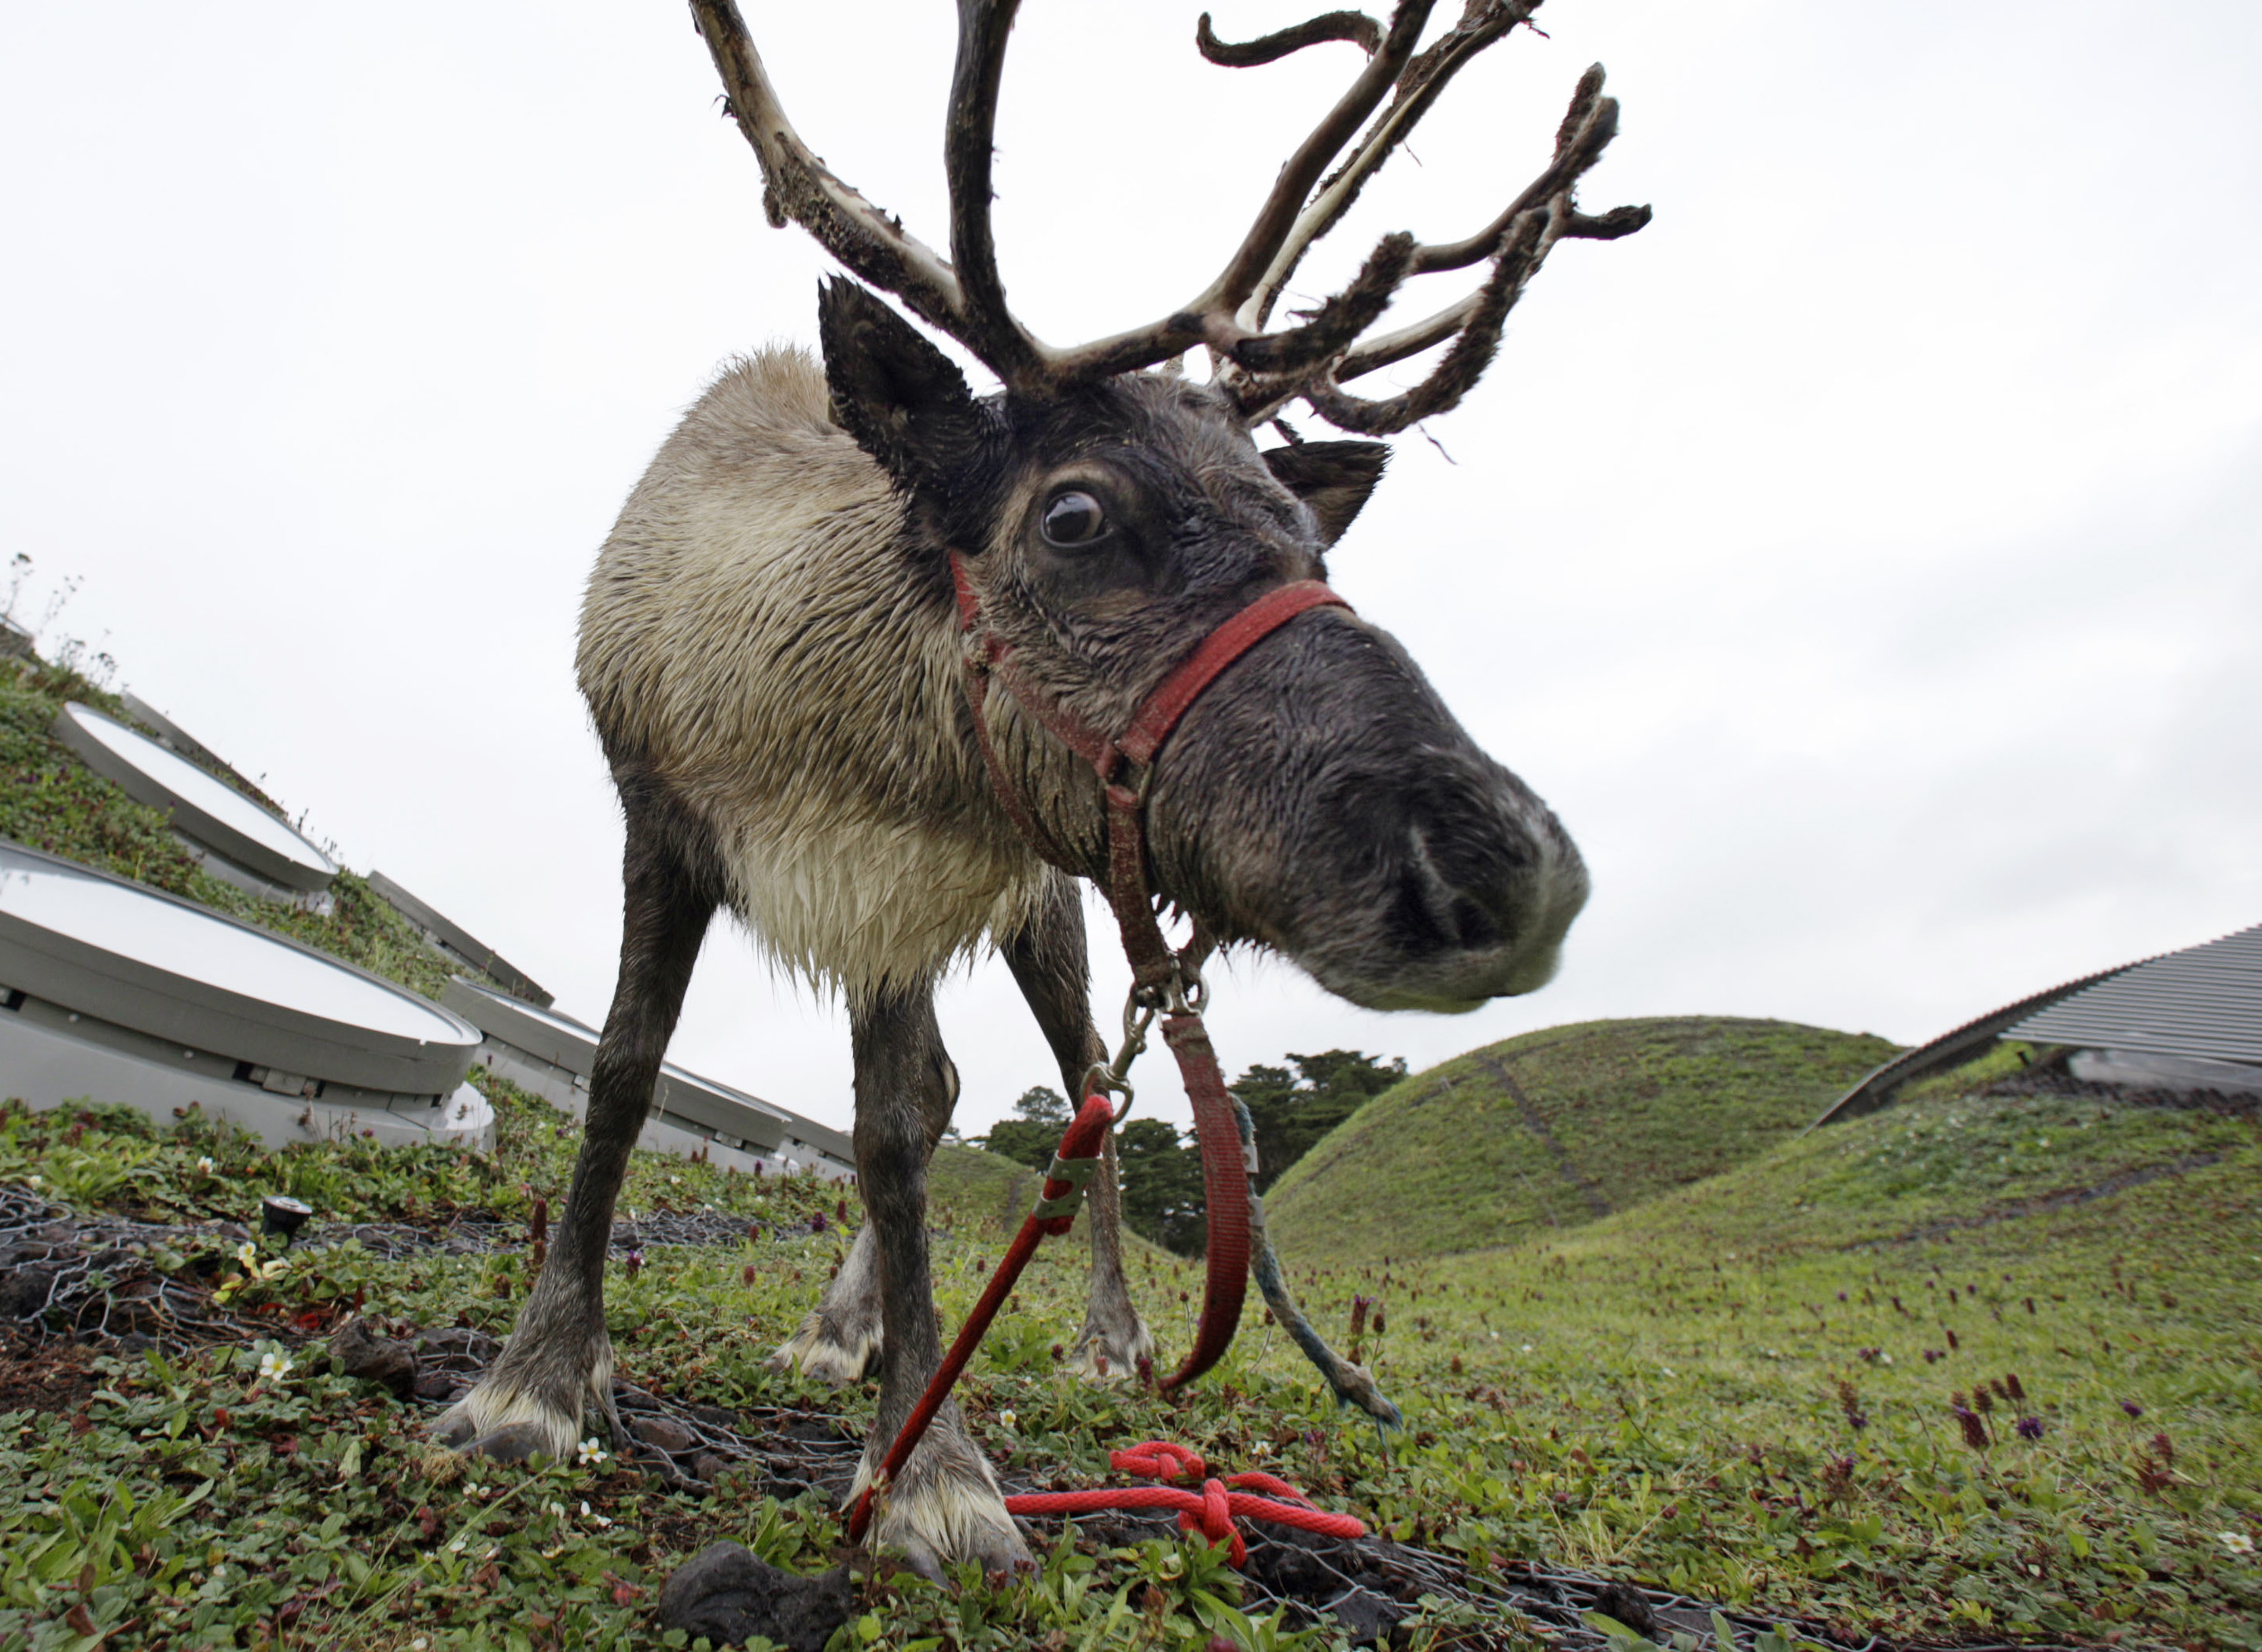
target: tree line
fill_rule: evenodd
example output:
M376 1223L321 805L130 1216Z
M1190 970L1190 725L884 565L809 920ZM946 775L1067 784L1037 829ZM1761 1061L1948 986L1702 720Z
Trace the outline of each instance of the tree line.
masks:
M1404 1059L1376 1057L1354 1050L1332 1050L1313 1055L1289 1054L1285 1067L1255 1064L1228 1086L1249 1109L1255 1128L1260 1167L1254 1190L1262 1194L1315 1144L1369 1100L1406 1076ZM1207 1244L1203 1181L1199 1145L1164 1120L1134 1115L1117 1135L1125 1221L1135 1232L1179 1254L1199 1255ZM1012 1113L970 1143L1037 1170L1047 1167L1071 1115L1066 1099L1049 1086L1033 1086L1016 1101Z

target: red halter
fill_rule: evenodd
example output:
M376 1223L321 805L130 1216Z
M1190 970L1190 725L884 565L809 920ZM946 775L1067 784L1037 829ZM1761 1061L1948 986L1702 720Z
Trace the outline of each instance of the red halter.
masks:
M1154 920L1147 884L1143 819L1146 784L1125 784L1127 768L1151 769L1161 749L1187 711L1228 667L1264 638L1310 608L1351 605L1318 580L1297 581L1271 589L1226 619L1147 695L1122 734L1110 737L1083 721L1018 668L1010 646L983 627L979 605L961 556L953 551L950 564L962 629L969 643L962 657L976 738L996 792L1020 834L1041 857L1066 870L1077 870L1037 821L997 754L985 713L988 682L992 676L1051 733L1095 768L1108 805L1108 892L1141 987L1164 986L1172 959Z
M983 627L979 604L961 556L952 552L950 564L965 646L962 658L976 736L995 790L1023 840L1043 858L1065 870L1077 869L1042 829L995 750L984 711L992 676L1052 734L1092 766L1104 789L1107 807L1107 892L1139 991L1157 997L1181 979L1182 958L1167 945L1154 911L1147 875L1143 812L1152 765L1175 727L1204 691L1254 646L1310 608L1350 605L1322 581L1297 581L1264 593L1220 624L1142 700L1122 734L1107 736L1078 718L1016 667L1010 646ZM1219 1064L1197 1010L1183 1007L1163 1021L1163 1035L1177 1057L1193 1109L1203 1161L1208 1229L1205 1302L1194 1347L1182 1367L1160 1385L1166 1392L1202 1374L1221 1356L1237 1327L1248 1266L1249 1190L1239 1135ZM1135 785L1125 783L1134 767L1145 771ZM1204 946L1198 931L1189 956Z

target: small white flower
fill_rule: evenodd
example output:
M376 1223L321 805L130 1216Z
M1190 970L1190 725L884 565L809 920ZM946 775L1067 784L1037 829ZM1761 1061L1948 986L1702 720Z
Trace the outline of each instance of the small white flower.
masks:
M248 1271L256 1270L258 1266L258 1252L256 1245L249 1241L240 1245L236 1253L240 1265Z
M1531 1353L1534 1351L1534 1345L1528 1343L1521 1345L1521 1352L1527 1353Z
M428 1638L418 1635L408 1643L412 1652L428 1652L429 1642Z
M580 1511L582 1517L599 1528L608 1527L613 1523L610 1519L592 1511L587 1502L584 1499L580 1505Z
M466 1545L466 1537L458 1533L447 1546L448 1552L454 1554L462 1554Z
M1879 1357L1882 1363L1888 1366L1893 1363L1892 1356L1887 1353L1881 1353Z
M602 1450L597 1439L593 1436L582 1439L578 1446L577 1459L579 1466L590 1468L601 1465L610 1454Z
M1261 1457L1269 1455L1273 1448L1270 1441L1259 1440L1252 1443L1250 1450L1252 1455Z
M28 1186L34 1188L38 1188L45 1185L42 1177L35 1173L27 1177L26 1181Z
M294 1363L286 1353L270 1353L262 1356L259 1369L260 1380L279 1381L285 1378L294 1367Z
M553 1500L548 1503L545 1506L547 1510L553 1517L563 1518L566 1513L565 1506L560 1503Z
M2255 1552L2256 1546L2252 1538L2243 1533L2226 1530L2218 1533L2218 1539L2227 1551L2235 1555L2250 1555Z
M998 1421L1003 1427L1009 1431L1014 1430L1017 1424L1017 1414L1012 1409L1004 1409L998 1412Z
M1660 1366L1660 1369L1666 1377L1672 1377L1675 1374L1670 1367Z
M670 1185L681 1185L681 1176L671 1174L668 1179Z
M201 1156L198 1161L198 1168L200 1172L208 1176L215 1172L216 1168L214 1160L209 1156Z

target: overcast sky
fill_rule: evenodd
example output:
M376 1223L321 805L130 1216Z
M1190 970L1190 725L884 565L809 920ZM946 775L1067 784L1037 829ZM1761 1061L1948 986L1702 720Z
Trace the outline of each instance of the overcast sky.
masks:
M1221 981L1212 1028L1228 1068L1343 1045L1429 1061L1528 1028L1588 1017L1698 1012L1782 1017L1914 1041L2055 980L2262 920L2262 7L2041 0L1894 10L1787 0L1558 0L1461 78L1306 279L1330 285L1388 228L1458 239L1536 171L1578 73L1603 60L1624 119L1585 205L1653 202L1656 222L1629 242L1564 247L1517 312L1492 376L1460 410L1401 440L1389 480L1333 560L1338 588L1406 641L1477 739L1552 802L1588 856L1596 891L1552 987L1458 1018L1367 1014L1327 998L1286 964L1240 963ZM392 874L598 1021L614 977L620 823L570 670L579 588L622 499L678 415L733 351L814 334L815 246L762 223L754 157L719 114L712 69L680 4L9 5L0 21L0 553L36 559L30 619L63 577L83 582L52 628L108 648L128 684L292 805L357 868ZM1006 71L998 169L1000 257L1018 313L1057 343L1150 320L1215 272L1281 159L1357 67L1346 45L1247 72L1207 67L1191 47L1195 7L1028 0ZM943 242L939 139L954 25L945 0L823 7L741 0L789 112L835 170ZM838 1011L772 981L740 934L717 926L673 1053L689 1066L839 1124L850 1110L846 1024ZM970 1132L1053 1071L1001 967L954 980L943 1004ZM1247 36L1299 18L1294 4L1216 0L1220 32ZM1102 1026L1112 1026L1125 972L1096 928ZM1144 1106L1185 1116L1161 1056L1142 1065Z

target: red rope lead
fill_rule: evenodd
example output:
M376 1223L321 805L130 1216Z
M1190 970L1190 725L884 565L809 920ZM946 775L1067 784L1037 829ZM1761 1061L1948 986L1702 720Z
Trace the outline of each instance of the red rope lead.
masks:
M1201 1457L1169 1441L1148 1441L1136 1447L1110 1454L1115 1469L1165 1481L1201 1482L1199 1492L1166 1485L1064 1493L1027 1494L1005 1498L1006 1510L1016 1515L1079 1513L1113 1509L1170 1508L1179 1511L1179 1529L1201 1532L1214 1543L1228 1542L1230 1563L1238 1569L1246 1560L1246 1545L1233 1519L1252 1518L1340 1539L1363 1538L1366 1530L1358 1519L1319 1510L1292 1484L1258 1471L1209 1478ZM1257 1496L1235 1489L1243 1486L1270 1495Z

